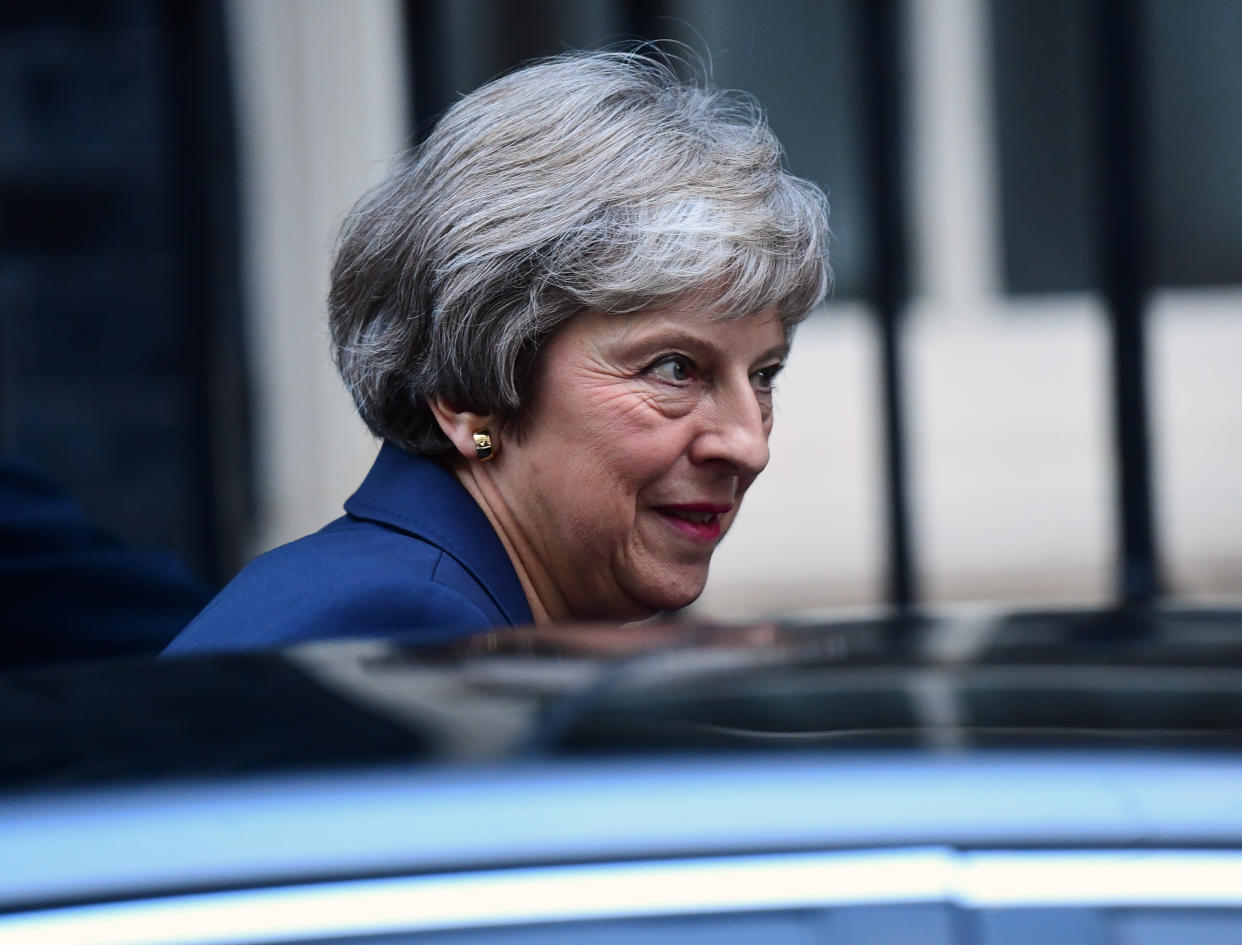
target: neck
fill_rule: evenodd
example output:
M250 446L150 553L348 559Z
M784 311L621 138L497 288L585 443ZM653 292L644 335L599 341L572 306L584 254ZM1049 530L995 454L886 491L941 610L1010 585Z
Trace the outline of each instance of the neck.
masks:
M571 620L573 616L568 603L549 578L534 550L524 537L502 496L491 478L479 463L458 459L450 464L449 468L482 510L499 538L518 576L537 628Z

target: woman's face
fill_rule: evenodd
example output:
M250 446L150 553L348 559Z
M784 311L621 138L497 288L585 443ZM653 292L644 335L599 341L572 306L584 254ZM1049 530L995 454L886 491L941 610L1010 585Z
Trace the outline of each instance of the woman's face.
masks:
M752 317L718 321L699 311L677 308L622 317L589 312L570 322L553 337L539 361L533 400L520 437L504 436L495 462L473 468L488 480L486 506L541 607L552 619L630 618L687 606L703 591L712 552L733 521L745 491L768 462L768 439L772 422L772 384L788 350L774 307Z

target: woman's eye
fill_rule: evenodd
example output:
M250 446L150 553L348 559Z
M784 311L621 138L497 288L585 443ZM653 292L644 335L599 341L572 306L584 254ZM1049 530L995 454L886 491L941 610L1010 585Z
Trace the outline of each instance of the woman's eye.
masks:
M756 390L767 392L772 390L776 376L778 375L783 368L783 364L776 364L761 369L755 372L751 375L752 383Z
M671 383L682 384L692 379L693 373L693 365L687 358L679 356L671 356L662 359L649 367L647 372L660 379Z

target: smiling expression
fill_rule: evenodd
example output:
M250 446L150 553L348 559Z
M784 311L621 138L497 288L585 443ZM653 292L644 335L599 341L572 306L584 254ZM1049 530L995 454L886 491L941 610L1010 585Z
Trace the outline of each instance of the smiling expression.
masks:
M569 322L548 343L538 362L533 399L519 435L505 434L495 463L469 465L472 489L504 540L535 609L551 619L635 618L688 605L703 591L713 551L735 517L744 492L768 461L768 439L772 422L772 382L788 350L776 310L724 321L695 310L674 308L624 316L587 313Z

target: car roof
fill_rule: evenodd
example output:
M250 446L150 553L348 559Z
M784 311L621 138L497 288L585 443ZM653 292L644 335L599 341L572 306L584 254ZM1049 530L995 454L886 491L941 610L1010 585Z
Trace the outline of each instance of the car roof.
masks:
M730 626L671 621L623 627L593 626L508 630L432 647L401 639L320 643L279 651L161 660L118 659L0 675L0 782L9 793L67 786L345 768L372 765L707 751L740 755L754 751L897 749L931 752L1058 747L1236 749L1242 741L1242 610L1167 608L1136 610L984 611L826 620L809 618Z
M1242 629L1233 610L1166 609L913 615L718 626L680 622L507 631L428 648L399 640L333 642L280 651L170 660L119 660L0 676L0 911L265 886L556 864L860 850L1237 849L1241 844Z

